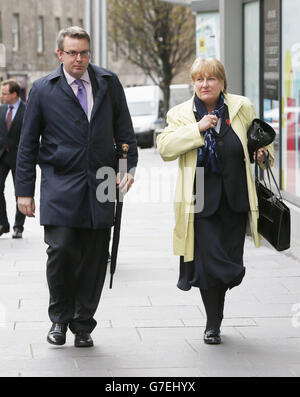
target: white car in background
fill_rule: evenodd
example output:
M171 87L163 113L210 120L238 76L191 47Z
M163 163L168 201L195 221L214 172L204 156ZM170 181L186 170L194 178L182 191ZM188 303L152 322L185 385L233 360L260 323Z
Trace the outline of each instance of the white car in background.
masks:
M133 124L134 131L137 139L138 146L142 148L152 147L154 144L157 131L161 131L165 124L165 116L163 108L163 94L159 87L154 85L148 85L144 86L140 86L128 87L124 89L126 98ZM179 85L170 85L170 107L172 107L179 103L183 102L192 96L192 91L190 86L186 84Z

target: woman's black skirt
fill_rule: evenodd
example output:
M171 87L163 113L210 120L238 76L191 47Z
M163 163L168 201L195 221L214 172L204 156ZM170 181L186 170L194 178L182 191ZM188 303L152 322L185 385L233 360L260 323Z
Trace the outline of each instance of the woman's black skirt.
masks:
M195 217L194 226L195 245L194 246L194 260L190 262L184 262L182 257L180 257L180 269L179 280L177 286L181 289L186 291L191 289L192 286L200 288L205 290L218 285L226 285L229 289L240 284L245 274L245 268L243 265L243 255L247 220L248 212L237 213L232 211L227 201L226 196L223 191L218 210L212 215L205 218Z

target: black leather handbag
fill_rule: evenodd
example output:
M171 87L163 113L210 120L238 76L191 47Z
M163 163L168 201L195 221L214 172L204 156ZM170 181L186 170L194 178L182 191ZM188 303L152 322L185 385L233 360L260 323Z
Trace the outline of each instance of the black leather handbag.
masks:
M255 180L259 211L258 228L258 232L278 251L282 251L288 249L290 246L290 210L283 202L281 194L276 181L270 167L267 157L264 152L266 168L269 184L269 188L267 187L264 177L261 183L258 178L258 164L255 160ZM271 189L271 185L270 174L272 177L278 192L278 196L274 194Z
M268 145L273 142L276 136L276 132L269 124L262 120L257 118L253 119L252 123L247 132L248 152L249 152L250 162L253 163L254 161L253 154L260 148Z

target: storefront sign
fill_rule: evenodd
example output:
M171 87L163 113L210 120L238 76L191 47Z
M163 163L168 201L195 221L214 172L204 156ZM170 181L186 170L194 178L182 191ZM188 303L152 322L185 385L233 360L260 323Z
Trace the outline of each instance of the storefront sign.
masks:
M220 43L219 36L220 30L219 23L219 13L206 13L204 14L198 14L196 21L196 45L197 57L206 58L210 57L220 59Z
M280 0L265 0L264 3L264 98L278 100L279 98L280 54Z

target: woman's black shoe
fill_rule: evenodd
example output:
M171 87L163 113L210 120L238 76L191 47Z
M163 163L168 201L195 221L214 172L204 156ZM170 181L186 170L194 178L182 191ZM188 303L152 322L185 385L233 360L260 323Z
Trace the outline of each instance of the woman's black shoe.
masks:
M204 332L204 343L209 344L220 344L221 342L220 331L212 330L208 330Z
M47 340L50 344L59 345L64 345L66 341L66 334L68 326L68 324L65 324L53 323L52 327L51 327L49 332L47 336Z

